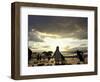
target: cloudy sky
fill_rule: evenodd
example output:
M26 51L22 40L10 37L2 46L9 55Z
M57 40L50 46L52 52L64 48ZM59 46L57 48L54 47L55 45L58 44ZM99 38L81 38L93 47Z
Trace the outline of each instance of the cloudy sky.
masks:
M87 33L88 29L87 28L88 25L87 24L88 21L87 18L75 17L68 17L52 16L43 16L29 15L28 18L28 45L31 50L35 52L38 51L55 51L57 45L58 46L59 46L61 51L71 51L75 49L80 49L87 50L87 38L88 40Z

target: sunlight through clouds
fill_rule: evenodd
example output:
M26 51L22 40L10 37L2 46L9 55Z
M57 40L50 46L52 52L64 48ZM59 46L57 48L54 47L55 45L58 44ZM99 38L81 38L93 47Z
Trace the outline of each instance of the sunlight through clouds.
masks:
M58 45L60 49L60 51L62 51L71 52L75 50L80 49L87 50L87 46L88 44L87 39L88 41L87 34L87 18L70 17L63 17L47 16L39 16L29 15L28 28L29 26L28 31L28 45L30 49L34 52L51 51L53 51L53 53Z

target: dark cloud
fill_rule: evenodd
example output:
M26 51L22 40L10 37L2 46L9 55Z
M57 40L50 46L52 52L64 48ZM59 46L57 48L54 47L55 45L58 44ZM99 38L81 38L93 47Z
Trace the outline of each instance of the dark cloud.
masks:
M49 48L51 47L47 45L43 45L36 43L38 42L30 41L29 40L29 44L28 47L33 50L44 50L42 49L47 50L45 49Z
M71 53L76 53L77 50L81 51L86 52L88 51L88 47L75 47L73 48L69 48L69 51L67 48L68 51L66 52Z
M87 43L82 43L84 44L80 44L80 46L85 47L87 46Z
M78 50L85 52L86 52L88 48L86 47L74 47L76 48L72 48L71 51L75 51L74 52Z
M38 32L34 30L33 30L29 32L28 33L28 40L30 41L39 42L43 42L43 40L41 36L39 36Z
M41 46L44 48L50 48L50 46Z
M29 32L33 29L34 29L40 32L54 34L59 35L63 38L64 37L68 38L66 37L81 39L87 39L87 18L75 17L63 17L49 16L39 16L29 15L28 18L28 22L29 30L28 28Z
M86 48L88 47L75 47L71 49L76 50L83 50L83 51L88 49Z
M29 47L32 49L37 49L39 48L33 47Z

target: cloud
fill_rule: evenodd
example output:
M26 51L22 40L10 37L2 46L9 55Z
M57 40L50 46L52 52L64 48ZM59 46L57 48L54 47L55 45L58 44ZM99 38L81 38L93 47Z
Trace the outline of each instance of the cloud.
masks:
M33 30L29 32L28 33L28 40L30 41L39 42L43 42L43 40L41 36L40 36L38 31L34 30Z
M79 39L75 40L74 39L67 44L69 45L66 45L65 50L71 52L78 50L86 51L88 46L88 41L86 40L77 40Z
M87 51L88 48L86 47L74 47L76 48L72 48L71 51L75 51L79 50L84 52Z
M87 26L87 18L75 17L62 17L48 16L36 16L30 15L29 18L29 30L30 32L33 28L34 29L42 33L46 33L55 35L55 34L62 37L63 38L67 37L70 38L85 39L87 39L87 29L88 31Z
M32 51L46 51L50 49L50 46L46 45L45 44L44 42L40 42L28 41L28 46L31 50L32 48Z
M87 52L88 48L89 47L84 47L80 46L80 47L68 48L67 51L69 53L75 53L78 49L80 51Z
M39 16L29 15L28 18L28 37L29 47L34 50L46 50L50 49L51 44L46 44L45 40L48 38L55 39L53 40L60 39L66 43L64 45L66 49L64 50L69 51L71 52L74 51L78 49L85 50L87 50L87 37L88 39L87 34L88 36L87 31L88 33L87 25L88 21L87 18L75 17L64 17L48 16ZM52 42L53 44L53 41Z

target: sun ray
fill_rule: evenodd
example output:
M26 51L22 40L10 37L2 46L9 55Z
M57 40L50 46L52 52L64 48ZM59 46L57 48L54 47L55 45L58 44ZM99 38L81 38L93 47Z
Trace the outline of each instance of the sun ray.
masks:
M52 51L53 50L54 51L57 46L59 46L61 51L64 51L65 48L67 43L67 40L64 40L59 38L55 38L55 39L47 37L48 38L44 38L46 39L44 40L46 45L49 45Z

